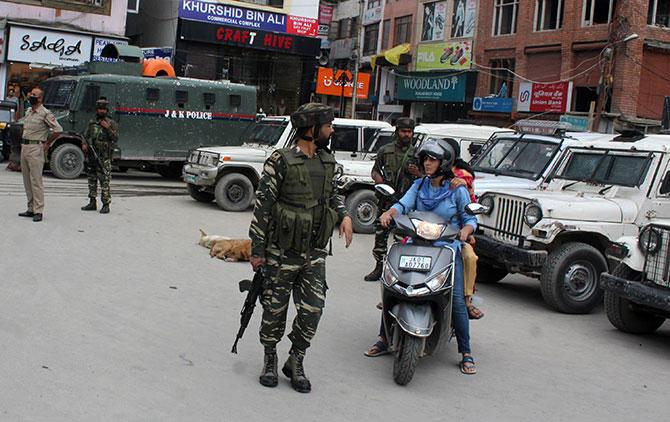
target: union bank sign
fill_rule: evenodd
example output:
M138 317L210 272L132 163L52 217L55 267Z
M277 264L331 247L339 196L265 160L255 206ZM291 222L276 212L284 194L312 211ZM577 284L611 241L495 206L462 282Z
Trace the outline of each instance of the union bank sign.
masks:
M401 100L417 101L456 102L464 102L465 98L466 78L465 74L457 75L423 76L419 77L402 75L398 75L397 80L397 98Z

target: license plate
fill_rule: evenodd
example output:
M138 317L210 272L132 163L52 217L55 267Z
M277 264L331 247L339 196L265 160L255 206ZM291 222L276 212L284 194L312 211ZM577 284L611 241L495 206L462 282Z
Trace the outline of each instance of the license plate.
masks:
M432 259L430 256L413 256L401 255L399 263L399 269L404 270L413 270L426 271L430 270Z
M196 180L196 176L192 175L186 175L184 176L184 180L186 183L190 183L194 184Z

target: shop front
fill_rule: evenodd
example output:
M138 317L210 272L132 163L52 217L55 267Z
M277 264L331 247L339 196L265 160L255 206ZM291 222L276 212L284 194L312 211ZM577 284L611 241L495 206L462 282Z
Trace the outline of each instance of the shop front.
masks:
M228 80L258 87L257 105L266 114L270 115L291 113L301 104L309 101L316 73L317 59L321 53L321 40L317 38L318 20L271 12L226 5L210 8L198 4L203 2L181 2L179 12L178 31L174 62L177 75L214 80Z
M469 108L472 102L476 81L476 72L465 72L438 73L428 72L413 72L396 75L396 99L402 103L411 107L411 117L422 123L435 123L452 122L467 119Z

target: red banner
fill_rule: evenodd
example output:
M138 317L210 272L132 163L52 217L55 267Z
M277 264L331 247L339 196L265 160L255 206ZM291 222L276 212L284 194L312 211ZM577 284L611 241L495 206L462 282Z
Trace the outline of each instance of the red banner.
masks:
M318 33L318 21L315 19L305 17L295 16L289 15L287 22L286 33L293 34L301 36L316 37Z
M553 113L565 113L570 111L572 92L572 82L564 81L565 82L551 83L547 84L541 83L521 82L519 88L519 95L517 101L517 111L522 112L533 112L542 113L546 112Z
M333 14L334 6L326 5L321 4L323 5L320 5L319 14L319 23L326 25L330 25L332 20Z
M326 95L341 96L342 92L341 78L343 73L346 75L346 80L344 87L344 97L352 98L353 88L353 75L348 71L340 70L333 76L333 69L320 67L318 71L316 86L316 93ZM358 99L367 99L371 74L358 72L358 85L356 95Z

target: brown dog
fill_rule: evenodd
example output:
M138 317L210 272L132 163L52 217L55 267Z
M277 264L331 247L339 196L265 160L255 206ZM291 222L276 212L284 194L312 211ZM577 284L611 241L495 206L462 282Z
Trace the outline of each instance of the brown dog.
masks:
M245 261L249 261L251 256L251 240L247 239L225 239L223 240L219 240L213 243L210 250L210 257L215 257L230 262Z

